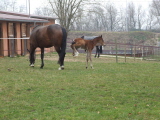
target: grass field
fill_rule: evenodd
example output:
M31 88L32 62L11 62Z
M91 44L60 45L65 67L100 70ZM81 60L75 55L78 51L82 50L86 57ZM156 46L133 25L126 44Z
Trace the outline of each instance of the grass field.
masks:
M65 70L58 71L57 54L48 54L45 58L45 64L44 69L40 69L40 59L37 58L36 63L34 68L29 67L28 57L24 57L10 58L6 57L0 59L0 120L159 120L160 118L160 62L143 61L139 60L134 61L128 58L125 64L123 59L119 59L119 63L115 63L115 58L107 57L93 58L94 69L85 69L85 55L81 54L79 57L73 58L70 53L66 55L65 64Z

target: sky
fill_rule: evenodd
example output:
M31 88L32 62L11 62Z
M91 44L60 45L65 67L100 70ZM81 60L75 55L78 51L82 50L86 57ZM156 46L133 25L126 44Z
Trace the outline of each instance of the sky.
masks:
M48 0L17 0L17 4L20 5L25 5L26 6L28 11L29 11L29 6L28 8L29 4L29 1L30 1L30 13L33 14L36 8L37 8L41 6L46 2L44 1L46 1Z
M124 6L125 8L126 4L127 3L128 3L132 1L135 5L135 6L142 5L143 8L147 9L149 5L152 1L153 0L97 0L103 3L107 4L108 1L112 3L116 3L115 4L117 7L122 6ZM18 5L22 5L22 4L26 6L26 4L28 9L28 1L30 1L30 13L33 14L36 8L41 6L44 5L47 0L17 0ZM28 10L29 12L29 9Z

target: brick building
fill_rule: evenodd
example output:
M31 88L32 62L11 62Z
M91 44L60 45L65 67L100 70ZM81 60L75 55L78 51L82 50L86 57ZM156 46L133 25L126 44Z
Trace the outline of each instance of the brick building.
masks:
M27 53L27 48L29 48L29 38L31 30L37 25L46 25L55 24L55 18L42 16L37 16L25 14L17 13L12 12L0 11L0 56L6 56L13 57L17 55L26 55ZM50 50L49 48L48 50Z

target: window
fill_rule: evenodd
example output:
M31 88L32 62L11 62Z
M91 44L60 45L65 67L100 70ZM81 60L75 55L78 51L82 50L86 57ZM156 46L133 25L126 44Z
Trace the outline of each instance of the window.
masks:
M13 37L14 36L14 32L13 23L8 23L8 33L9 37Z
M26 37L26 24L24 23L22 23L21 28L22 33L22 37Z

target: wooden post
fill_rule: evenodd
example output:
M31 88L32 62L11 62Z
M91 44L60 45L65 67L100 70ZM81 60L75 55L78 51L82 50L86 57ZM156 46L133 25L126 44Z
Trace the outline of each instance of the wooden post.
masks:
M126 62L126 51L127 43L125 46L125 64Z
M136 50L136 46L134 41L134 62L135 60Z
M118 63L118 57L117 52L118 54L117 47L117 40L115 38L115 42L116 52L116 63Z
M142 46L142 61L144 58L144 52L143 54L144 50L144 46Z

